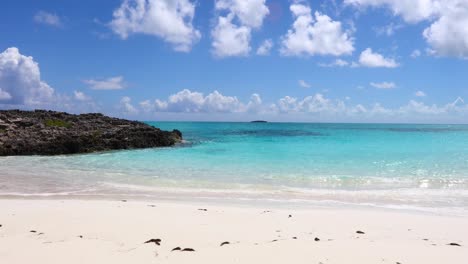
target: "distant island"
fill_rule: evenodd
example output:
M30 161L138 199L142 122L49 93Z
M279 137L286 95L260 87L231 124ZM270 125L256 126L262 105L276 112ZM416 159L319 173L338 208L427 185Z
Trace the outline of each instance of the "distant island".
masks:
M51 155L85 153L112 150L148 148L172 146L182 140L182 134L179 130L164 131L141 122L127 120L109 117L98 113L76 115L60 112L40 110L32 111L10 110L0 110L0 156L25 155Z
M255 121L251 121L251 123L267 123L267 121L263 120L253 120Z

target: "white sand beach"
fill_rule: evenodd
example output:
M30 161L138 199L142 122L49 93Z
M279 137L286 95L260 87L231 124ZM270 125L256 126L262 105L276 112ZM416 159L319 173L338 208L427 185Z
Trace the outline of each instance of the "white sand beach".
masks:
M288 210L284 208L265 208L260 206L205 205L175 202L53 200L0 200L0 263L10 264L91 263L295 263L374 263L437 263L468 264L468 219L464 217L441 216L400 211L394 211L355 209L311 208ZM151 239L161 239L160 245L144 242ZM195 251L180 251L173 248L190 249ZM448 245L455 242L461 246Z

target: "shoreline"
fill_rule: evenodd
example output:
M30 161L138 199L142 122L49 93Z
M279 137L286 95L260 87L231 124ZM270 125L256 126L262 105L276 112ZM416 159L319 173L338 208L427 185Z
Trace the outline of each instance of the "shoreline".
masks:
M113 202L123 200L142 203L161 202L171 204L205 205L214 206L243 207L255 209L266 208L273 208L277 209L292 208L295 210L312 210L317 209L369 211L405 213L411 214L435 216L442 216L468 218L468 208L462 207L434 207L401 203L402 204L386 204L379 201L367 201L363 202L351 201L347 202L340 200L328 200L326 199L318 200L295 198L290 197L286 198L281 196L274 198L271 196L254 196L250 197L232 196L226 196L224 192L216 195L205 195L201 192L187 191L189 192L167 191L167 192L143 194L138 193L92 194L71 194L70 192L60 193L26 194L15 193L9 194L0 194L0 201L10 200L41 201L80 201Z
M0 262L9 263L169 263L339 263L349 263L350 258L355 263L466 263L468 256L466 248L468 242L467 217L443 216L381 210L322 208L296 209L264 207L260 205L245 207L223 204L204 204L185 202L154 201L150 202L129 200L125 201L0 199ZM170 251L176 247L193 248L195 252ZM162 239L161 246L144 242L150 239ZM451 242L462 246L449 246ZM357 234L359 230L366 234ZM230 243L221 246L224 241Z

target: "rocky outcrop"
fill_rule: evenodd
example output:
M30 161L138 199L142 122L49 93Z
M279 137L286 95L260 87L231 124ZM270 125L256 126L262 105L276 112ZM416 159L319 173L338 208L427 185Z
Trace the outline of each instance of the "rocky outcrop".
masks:
M0 111L0 156L17 155L50 155L84 153L112 150L147 148L172 146L182 140L182 134L179 130L164 131L141 122L108 117L97 113L76 115L59 112L40 110L32 111L10 110Z

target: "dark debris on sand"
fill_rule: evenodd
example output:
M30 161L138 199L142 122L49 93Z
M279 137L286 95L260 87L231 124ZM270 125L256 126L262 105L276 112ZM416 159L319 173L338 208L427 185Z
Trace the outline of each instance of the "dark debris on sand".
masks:
M149 240L143 243L146 243L144 244L150 243L154 243L159 246L160 246L161 240L162 239L151 239Z

